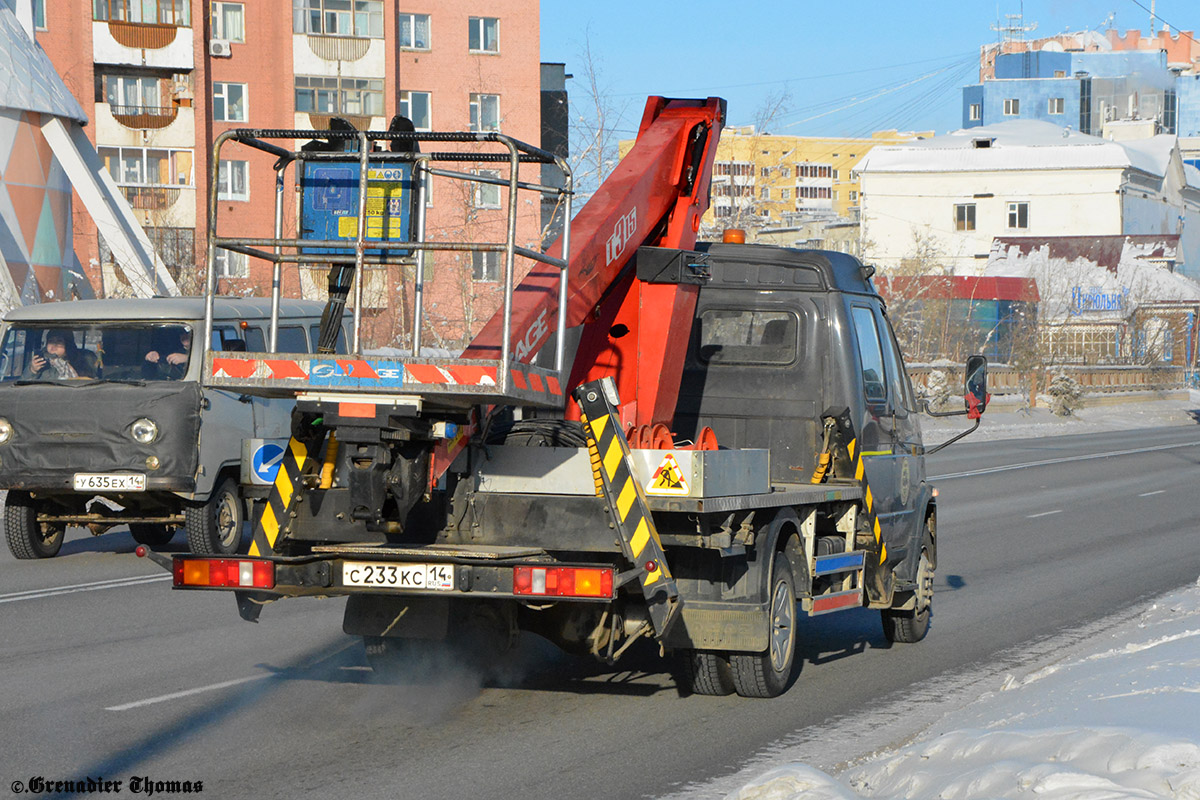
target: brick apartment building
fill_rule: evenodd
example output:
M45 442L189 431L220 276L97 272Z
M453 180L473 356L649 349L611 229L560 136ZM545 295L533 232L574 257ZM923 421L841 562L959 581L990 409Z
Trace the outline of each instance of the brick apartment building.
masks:
M209 147L223 131L236 127L326 129L332 116L344 117L360 129L384 130L395 112L411 117L418 130L496 130L535 145L542 141L543 66L539 63L539 6L536 0L430 0L410 7L402 0L103 0L52 3L37 0L37 39L89 116L88 135L184 292L202 287L210 175L215 174L219 192L219 232L226 236L270 236L274 219L275 175L272 156L242 148L224 149L218 170L211 169ZM449 331L426 339L432 343L478 327L499 303L499 266L493 254L438 253L427 266L427 319ZM428 204L428 237L496 242L503 224L499 203L434 179ZM372 321L367 341L374 345L403 344L411 315L402 302L412 275L396 266L367 273L363 314ZM125 283L87 214L75 215L74 242L80 261L99 295L121 294ZM220 250L215 264L223 294L268 294L271 263ZM325 270L288 265L283 280L284 296L324 298ZM542 208L530 202L519 213L518 244L538 246ZM294 235L299 198L292 169L285 170L285 235Z

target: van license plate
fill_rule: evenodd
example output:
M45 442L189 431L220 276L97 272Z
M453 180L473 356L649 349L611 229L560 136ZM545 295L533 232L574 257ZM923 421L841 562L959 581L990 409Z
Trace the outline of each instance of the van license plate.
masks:
M146 490L146 476L142 474L129 474L75 473L73 481L74 491L115 492L142 492Z
M454 566L449 564L400 564L357 562L344 562L342 569L342 582L344 586L380 587L400 589L448 591L455 589Z

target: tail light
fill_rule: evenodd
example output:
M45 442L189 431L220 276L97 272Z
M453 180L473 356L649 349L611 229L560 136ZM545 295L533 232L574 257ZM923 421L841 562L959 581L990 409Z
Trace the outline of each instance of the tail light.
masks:
M534 596L611 598L613 594L613 570L608 568L556 567L539 567L519 566L514 568L513 580L514 594Z
M173 585L177 587L211 587L215 588L236 587L271 589L275 586L274 564L270 561L258 560L216 559L185 559L175 558L173 564Z

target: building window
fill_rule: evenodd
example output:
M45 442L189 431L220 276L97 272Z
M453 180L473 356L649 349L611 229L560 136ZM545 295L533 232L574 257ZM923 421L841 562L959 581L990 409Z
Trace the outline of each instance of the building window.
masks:
M968 120L973 121L981 121L981 104L976 103L972 103L969 106Z
M856 202L859 197L858 191L852 190L849 193L849 198L850 202Z
M243 3L223 2L213 2L211 14L212 36L216 39L238 42L245 42L244 19L244 7Z
M493 94L483 94L471 93L470 98L470 131L500 131L500 121L499 106L500 96Z
M401 91L400 96L399 113L412 121L415 129L419 131L432 131L431 114L431 92L421 92Z
M220 160L218 174L218 198L222 200L234 200L247 201L249 197L248 176L248 162L239 160Z
M214 252L214 271L217 278L245 278L249 276L248 259L245 254L226 250L222 248L216 248Z
M1029 225L1029 204L1026 202L1011 202L1007 204L1007 227L1010 229L1028 229Z
M493 184L476 183L473 201L474 208L485 209L499 209L501 205L501 186ZM502 174L497 170L473 170L474 174L498 179Z
M1064 113L1065 101L1061 96L1057 98L1048 98L1048 114L1053 115L1061 115Z
M780 194L780 200L791 200L791 194L790 189L786 188L782 188Z
M1019 98L1006 98L1004 101L1004 115L1009 116L1015 116L1019 115Z
M115 182L123 186L145 186L164 187L193 185L193 155L191 150L174 150L132 147L101 147L96 151Z
M1052 77L1058 78L1062 78L1067 76L1065 70L1055 70Z
M958 231L974 231L976 228L976 204L957 204L955 207L955 229Z
M760 172L760 176L764 178L769 178L771 173L770 167L761 167Z
M342 114L368 116L382 116L384 79L372 79L341 77L295 76L295 111L328 114Z
M760 191L760 196L762 200L770 200L770 187L762 187Z
M166 115L174 113L173 109L162 106L162 91L158 78L120 75L106 75L104 79L105 100L110 106L111 114L155 114Z
M190 26L190 0L93 0L93 19L99 21L121 21L148 24L162 24L180 26Z
M427 50L431 48L430 27L430 16L426 14L414 14L400 13L398 17L399 26L398 47L402 49Z
M476 251L472 254L472 279L477 282L495 282L499 280L500 274L500 253L493 251Z
M839 180L839 172L837 169L833 169L832 172L832 179L835 180Z
M785 166L780 168L780 178L790 178L791 176L790 168Z
M498 40L498 30L499 22L498 18L476 17L469 17L469 52L498 53L499 49Z
M34 0L33 8L35 29L46 30L45 5L45 0Z
M236 83L214 82L213 87L213 120L219 122L247 122L246 84Z
M383 0L293 0L293 29L295 33L332 36L350 36L362 38L383 38Z

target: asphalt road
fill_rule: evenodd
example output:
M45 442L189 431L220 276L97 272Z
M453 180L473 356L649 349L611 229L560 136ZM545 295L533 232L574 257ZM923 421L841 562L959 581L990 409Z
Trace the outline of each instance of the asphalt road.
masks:
M727 775L780 741L806 732L818 739L822 722L868 712L883 699L936 690L955 675L1026 643L1096 620L1137 601L1196 580L1199 574L1200 428L1174 427L1116 433L956 445L929 460L941 494L934 629L920 645L887 647L876 612L861 610L803 621L803 668L791 691L774 701L679 696L664 663L652 652L639 653L616 669L562 655L534 638L524 640L505 686L481 686L478 677L450 663L417 664L411 680L398 686L378 683L366 667L360 643L340 633L342 600L289 600L266 607L257 626L239 620L231 595L171 591L163 570L132 555L133 541L123 532L94 539L77 530L57 559L25 563L0 554L0 788L29 778L122 780L202 781L204 796L216 798L377 797L629 798L667 795L689 784ZM830 742L829 761L855 756L852 743Z

